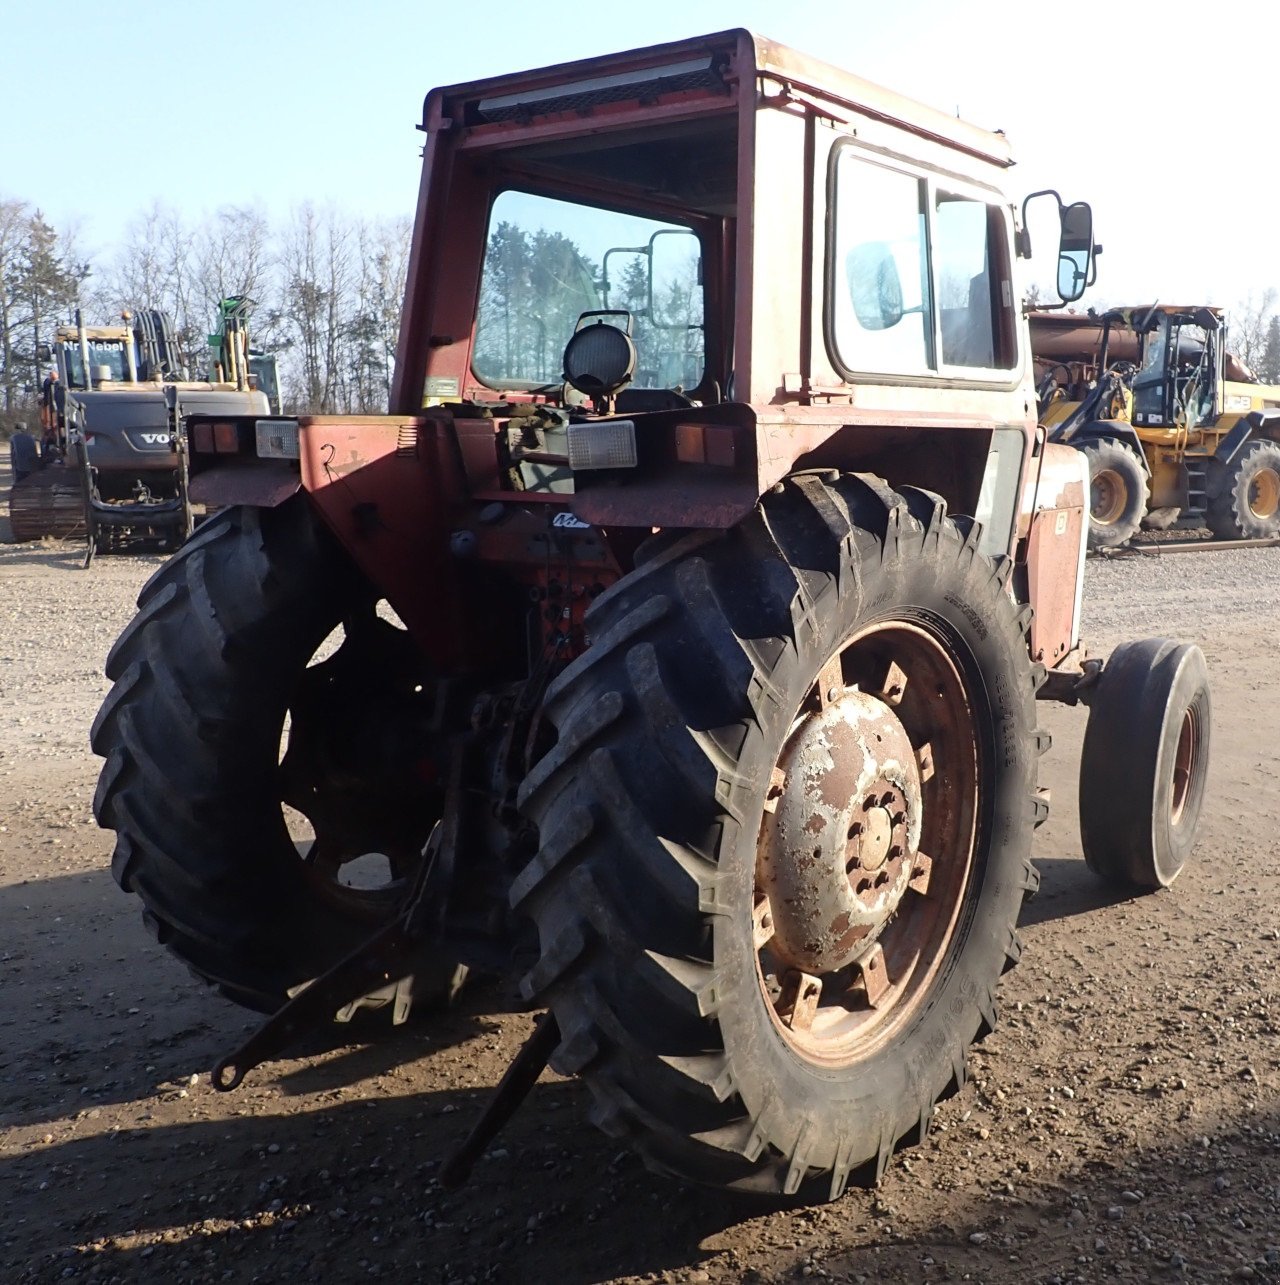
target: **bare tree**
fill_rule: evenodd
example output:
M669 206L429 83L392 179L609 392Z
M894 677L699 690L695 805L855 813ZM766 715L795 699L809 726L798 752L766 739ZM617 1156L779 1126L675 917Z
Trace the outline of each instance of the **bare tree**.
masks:
M14 199L2 199L0 203L0 385L3 389L5 415L14 415L19 407L19 391L23 382L17 359L19 326L25 326L28 319L21 302L18 286L22 273L22 253L30 210L26 202Z
M1267 286L1256 299L1252 290L1244 301L1231 310L1228 348L1251 369L1258 370L1264 358L1271 319L1275 313L1278 295L1275 288Z
M221 208L198 229L195 262L196 295L202 317L216 318L219 302L233 296L245 296L259 307L250 323L250 332L257 343L271 347L270 336L277 286L274 276L275 256L268 219L260 208L227 206Z

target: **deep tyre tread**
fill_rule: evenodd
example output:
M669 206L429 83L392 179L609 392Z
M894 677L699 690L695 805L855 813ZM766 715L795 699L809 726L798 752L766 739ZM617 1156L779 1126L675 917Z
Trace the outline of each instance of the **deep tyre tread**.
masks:
M1089 440L1078 448L1088 461L1092 505L1092 491L1099 474L1108 474L1122 490L1122 508L1111 520L1102 522L1090 511L1087 540L1089 549L1116 548L1127 544L1139 529L1147 509L1150 493L1149 480L1141 458L1130 445L1111 436Z
M112 648L105 667L113 685L93 725L91 747L105 759L93 804L99 824L117 833L111 870L121 888L138 896L153 934L199 976L241 1005L267 1012L281 1006L292 988L315 977L369 936L377 924L319 895L306 878L282 815L274 784L281 725L296 677L347 609L373 598L343 554L315 522L303 497L271 510L227 509L211 520L143 586L138 613ZM446 1001L456 988L457 968L434 964L414 979L416 996Z
M1211 463L1207 482L1206 524L1216 537L1222 539L1256 539L1273 538L1280 534L1280 507L1274 507L1274 498L1258 512L1255 490L1262 483L1262 495L1271 496L1273 488L1280 482L1280 444L1269 440L1256 440L1246 444L1229 464Z
M1004 591L1008 569L978 553L978 525L949 519L940 497L913 489L897 495L876 478L827 473L797 476L768 494L751 520L718 538L671 542L597 601L589 618L597 644L556 679L546 701L561 741L522 787L520 806L539 827L542 849L513 887L512 902L537 922L542 957L524 980L525 996L551 1005L563 1035L552 1065L590 1085L595 1124L635 1146L654 1170L721 1187L823 1200L882 1175L895 1147L925 1132L936 1102L963 1084L965 1050L995 1022L994 987L1021 950L1015 930L1023 893L1037 881L1028 856L1035 817L1035 675L1023 639L1027 620ZM962 658L970 698L980 702L980 835L958 933L916 1018L884 1048L844 1070L823 1070L798 1056L776 1035L760 991L750 933L750 898L765 783L798 704L824 661L862 623L904 614L942 631Z

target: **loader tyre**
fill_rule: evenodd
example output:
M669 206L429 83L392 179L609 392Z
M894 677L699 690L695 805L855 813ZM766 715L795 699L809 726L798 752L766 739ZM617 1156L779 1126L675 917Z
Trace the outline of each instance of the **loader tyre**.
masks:
M375 596L332 538L319 526L302 496L273 509L228 508L207 523L142 588L138 613L113 647L105 668L113 686L92 727L92 748L105 759L93 805L100 825L117 833L111 869L118 884L142 900L145 920L160 942L230 999L269 1012L360 944L396 911L440 805L424 785L414 702L423 700L422 661L407 634L374 614ZM413 973L414 1005L447 1003L461 984L463 969L434 957ZM341 623L346 637L326 660L315 653ZM299 822L311 821L313 837L295 838Z
M1206 523L1215 536L1222 539L1245 539L1272 538L1280 535L1280 445L1270 440L1256 440L1246 445L1227 465L1215 462L1211 465L1208 483Z
M1079 448L1088 461L1090 481L1088 547L1094 549L1119 547L1127 543L1138 530L1146 511L1149 497L1149 484L1141 459L1133 448L1115 438L1104 437L1088 441Z
M1048 743L1034 728L1035 671L1023 637L1029 617L1006 593L1009 564L980 554L978 525L948 518L940 498L860 475L800 474L775 487L738 529L669 544L595 602L588 617L594 645L554 682L546 702L559 739L521 786L520 807L539 826L540 850L512 885L512 906L536 921L541 955L523 982L524 995L553 1009L562 1036L552 1066L588 1082L597 1125L634 1145L652 1168L716 1187L825 1199L879 1177L895 1148L924 1136L936 1102L964 1083L966 1049L994 1025L996 981L1020 953L1015 927L1024 893L1038 882L1030 857L1037 752Z
M1083 743L1079 781L1079 813L1082 844L1088 866L1106 882L1130 890L1153 890L1170 885L1183 869L1193 846L1204 793L1209 759L1211 713L1207 671L1202 651L1196 646L1155 638L1121 644L1108 659L1099 682L1090 697L1090 710Z

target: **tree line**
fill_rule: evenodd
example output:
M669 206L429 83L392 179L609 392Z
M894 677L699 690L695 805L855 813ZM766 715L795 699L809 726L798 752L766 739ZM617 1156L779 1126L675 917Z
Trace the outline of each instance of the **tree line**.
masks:
M335 208L303 203L274 224L259 208L230 206L194 219L158 202L132 219L116 249L100 256L85 252L76 227L55 227L31 202L0 196L0 422L32 418L44 364L37 359L39 345L51 343L56 325L71 322L78 307L87 326L117 324L122 310L158 309L171 317L192 378L207 376L207 337L216 325L218 301L232 295L246 295L257 303L248 323L252 346L279 355L284 406L293 413L377 413L388 408L411 235L410 219L364 220Z
M252 344L279 357L284 406L289 413L379 413L388 407L411 236L409 218L371 220L304 202L275 224L257 207L230 206L194 219L158 202L134 218L114 252L87 254L75 227L55 227L31 202L0 196L0 427L33 417L43 369L36 352L79 307L87 325L111 324L123 310L157 309L171 316L193 378L207 373L207 341L221 298L243 294L257 302L249 323ZM625 264L606 301L600 294L604 269L564 236L502 222L490 234L475 361L478 371L504 381L552 383L560 378L560 353L579 313L603 304L632 310L641 360L637 383L668 387L695 381L700 368L701 330L687 325L701 309L691 282L669 281L656 301L639 262ZM1280 295L1268 288L1231 309L1228 345L1265 383L1280 384ZM668 324L658 324L648 305L656 303Z

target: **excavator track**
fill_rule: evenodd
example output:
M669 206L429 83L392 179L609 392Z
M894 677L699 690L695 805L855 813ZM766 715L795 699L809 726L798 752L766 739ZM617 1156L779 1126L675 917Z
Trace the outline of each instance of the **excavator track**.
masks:
M9 503L9 514L13 540L21 542L36 540L46 537L61 539L84 536L86 527L84 499L79 477L57 467L36 473L11 487Z

